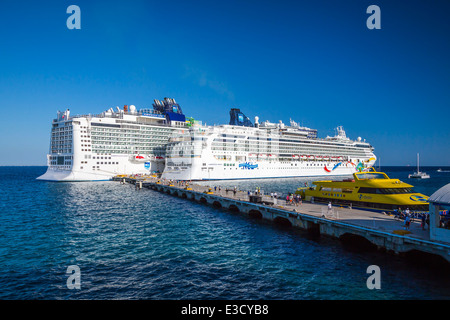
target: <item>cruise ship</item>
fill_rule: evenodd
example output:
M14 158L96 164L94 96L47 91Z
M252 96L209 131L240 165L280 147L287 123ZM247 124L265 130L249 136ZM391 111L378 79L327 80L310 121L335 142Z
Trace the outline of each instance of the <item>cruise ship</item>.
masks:
M97 115L80 115L72 116L69 110L57 113L57 117L52 123L49 153L47 157L48 168L45 174L36 179L42 180L57 181L85 181L108 180L118 174L147 174L155 172L163 173L165 162L165 147L170 137L176 132L180 133L191 125L192 119L187 120L180 106L174 99L164 97L164 101L154 100L152 109L138 109L133 105L125 105L123 109L118 107L110 109Z
M195 124L184 132L174 132L168 143L166 153L166 164L162 177L166 179L183 180L216 180L293 177L347 175L366 170L374 165L376 157L373 152L374 148L367 142L359 137L354 141L348 138L342 126L338 127L334 136L321 139L317 137L317 130L300 126L292 119L289 126L282 123L259 122L259 118L255 117L254 125L239 109L230 109L230 121L228 125L206 126Z

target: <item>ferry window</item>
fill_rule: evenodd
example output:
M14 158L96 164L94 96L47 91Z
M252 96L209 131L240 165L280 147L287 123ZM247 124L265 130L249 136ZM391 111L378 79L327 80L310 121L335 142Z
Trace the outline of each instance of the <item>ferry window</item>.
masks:
M399 194L412 193L412 189L410 188L371 188L361 187L358 192L361 193L383 194Z
M357 192L360 193L377 193L376 190L378 189L374 188L360 187L359 191Z

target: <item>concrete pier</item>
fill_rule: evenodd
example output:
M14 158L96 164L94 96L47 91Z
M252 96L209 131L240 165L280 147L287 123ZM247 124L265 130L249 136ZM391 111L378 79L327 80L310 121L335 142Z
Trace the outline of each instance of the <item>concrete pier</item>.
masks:
M185 182L171 182L152 177L129 177L119 176L112 179L120 182L124 181L137 185L136 189L147 188L182 198L193 200L218 208L222 208L241 213L254 217L292 226L317 234L322 234L343 240L365 242L380 250L402 255L414 251L423 252L439 256L450 262L450 244L430 240L429 229L422 230L419 221L413 221L408 231L404 230L403 223L392 216L370 211L340 207L334 206L330 212L326 205L307 203L297 205L288 203L282 199L275 200L267 195L262 195L258 198L251 197L244 191L229 189L215 190L211 187Z

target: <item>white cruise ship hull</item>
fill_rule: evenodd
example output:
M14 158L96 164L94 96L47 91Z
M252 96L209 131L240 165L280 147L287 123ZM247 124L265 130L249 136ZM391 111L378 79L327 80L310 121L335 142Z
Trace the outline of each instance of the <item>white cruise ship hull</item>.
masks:
M373 147L359 138L356 142L348 139L342 128L339 135L331 138L323 139L311 138L305 135L304 130L296 128L264 128L223 125L212 127L205 127L197 126L182 134L176 134L170 139L166 152L166 165L161 178L177 180L221 180L326 176L350 175L358 171L366 170L374 165L376 158L372 151Z
M202 167L202 166L193 164L191 168L184 169L180 167L170 170L166 169L161 178L177 180L222 180L245 179L280 178L299 177L330 176L346 175L350 175L357 172L356 166L350 162L322 163L303 161L285 164L281 163L254 163L257 167L250 169L244 166L239 167L239 162L228 166L221 164L217 164L213 166ZM372 156L371 160L366 163L365 167L368 168L372 166L376 158Z
M50 181L66 182L83 181L101 181L110 180L113 176L109 174L103 174L95 172L79 172L71 170L56 170L48 168L45 174L37 178L37 180Z
M156 171L162 172L164 168L164 162L160 160L158 161L153 161L145 163L133 163L122 157L122 159L114 156L110 157L119 161L114 161L115 164L104 164L101 169L92 170L79 168L65 169L54 168L49 166L45 174L37 178L37 180L62 182L89 181L103 181L112 179L115 176L121 174L136 174L141 175L150 174Z

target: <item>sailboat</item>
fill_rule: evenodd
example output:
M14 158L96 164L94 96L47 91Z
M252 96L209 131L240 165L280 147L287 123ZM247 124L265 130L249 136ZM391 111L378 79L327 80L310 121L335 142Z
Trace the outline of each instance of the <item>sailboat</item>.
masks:
M430 177L427 173L423 172L420 172L419 167L419 152L417 155L417 172L412 173L414 174L409 174L408 178L412 178L423 179L430 178Z

